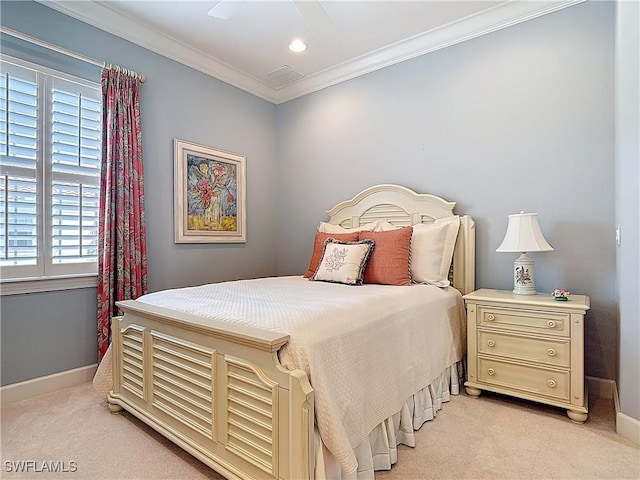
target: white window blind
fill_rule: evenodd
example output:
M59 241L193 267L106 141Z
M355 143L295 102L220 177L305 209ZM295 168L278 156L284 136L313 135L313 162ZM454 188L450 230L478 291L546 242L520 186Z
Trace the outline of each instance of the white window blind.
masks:
M0 263L3 279L40 278L97 272L97 247L100 169L101 157L101 97L99 84L90 82L22 61L2 57L0 64L2 79L0 90Z

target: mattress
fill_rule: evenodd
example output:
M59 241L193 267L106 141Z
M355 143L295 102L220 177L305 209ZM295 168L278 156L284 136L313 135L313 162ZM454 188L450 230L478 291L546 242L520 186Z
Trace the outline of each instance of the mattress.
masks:
M236 281L156 292L140 297L138 301L200 316L203 326L211 319L288 334L291 340L279 351L280 362L288 369L302 369L308 374L315 393L316 426L325 446L346 472L356 472L357 464L354 448L363 443L374 428L401 410L408 397L429 385L448 367L461 360L464 354L465 339L464 308L460 293L452 287L442 288L426 285L397 286L375 285L349 286L308 280L297 276Z

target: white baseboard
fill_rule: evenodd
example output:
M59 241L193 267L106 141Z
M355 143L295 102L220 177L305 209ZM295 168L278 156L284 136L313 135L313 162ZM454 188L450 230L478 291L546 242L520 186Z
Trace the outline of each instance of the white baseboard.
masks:
M620 435L630 440L639 445L640 445L640 421L621 412L616 412L616 432Z
M613 394L614 396L614 404L616 416L616 433L630 440L639 445L640 445L640 421L630 416L625 414L620 411L619 399L618 397L617 388L614 388Z
M27 399L91 381L95 375L97 364L87 366L78 368L21 382L5 386L0 388L0 404L6 404Z

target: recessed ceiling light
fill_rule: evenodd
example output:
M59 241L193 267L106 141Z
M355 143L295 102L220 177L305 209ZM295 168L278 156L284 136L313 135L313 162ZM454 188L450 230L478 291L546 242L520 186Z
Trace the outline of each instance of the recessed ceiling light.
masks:
M307 46L304 42L299 39L294 39L289 45L289 49L292 51L297 53L302 52L306 50Z

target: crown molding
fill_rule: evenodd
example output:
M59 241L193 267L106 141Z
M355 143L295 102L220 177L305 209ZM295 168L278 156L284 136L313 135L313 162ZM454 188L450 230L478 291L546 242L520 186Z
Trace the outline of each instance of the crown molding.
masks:
M277 97L279 104L337 84L410 59L529 20L581 3L587 0L558 0L551 2L523 2L513 1L450 23L381 49L315 74L307 76L279 89Z
M109 7L106 3L90 1L35 0L46 6L155 52L275 104L279 104L395 64L550 13L581 3L586 0L554 0L542 2L534 1L512 1L450 23L312 75L308 75L281 88L275 89L252 77L158 30L130 19Z
M100 3L93 1L35 0L41 4L119 37L213 77L273 103L277 101L275 90L256 79L219 60L168 35L159 30L131 19L110 8L107 3Z

